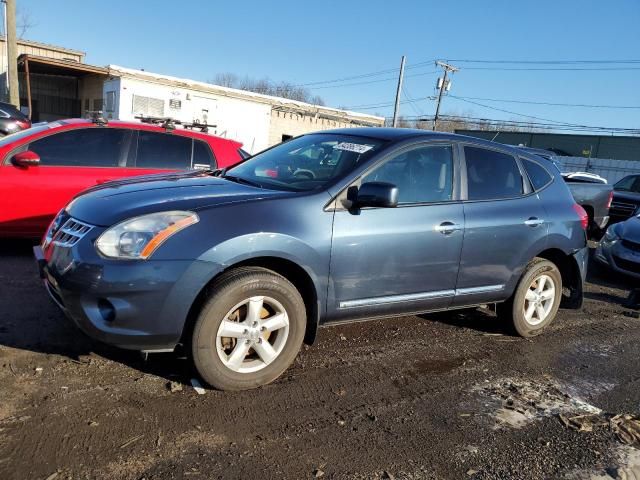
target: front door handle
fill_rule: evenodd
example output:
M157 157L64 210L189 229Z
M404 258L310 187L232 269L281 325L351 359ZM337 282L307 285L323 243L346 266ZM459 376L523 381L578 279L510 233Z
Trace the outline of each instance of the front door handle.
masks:
M451 234L456 231L461 230L463 229L462 225L456 224L452 222L448 221L447 221L435 226L435 230L445 235L447 235Z
M544 224L544 220L536 217L531 217L523 223L525 223L525 225L532 227L536 227L540 225Z

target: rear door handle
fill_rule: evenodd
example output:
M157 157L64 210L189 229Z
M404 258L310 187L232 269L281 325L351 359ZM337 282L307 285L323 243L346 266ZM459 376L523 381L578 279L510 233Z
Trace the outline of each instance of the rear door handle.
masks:
M536 217L531 217L523 223L525 223L525 225L532 227L536 227L540 225L544 224L544 220Z
M462 225L456 224L452 222L448 221L446 221L436 226L435 229L436 231L441 233L445 235L448 235L463 228Z

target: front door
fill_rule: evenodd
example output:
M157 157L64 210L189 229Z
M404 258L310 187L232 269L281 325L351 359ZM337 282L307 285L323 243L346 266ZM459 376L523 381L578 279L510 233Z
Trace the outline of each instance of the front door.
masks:
M356 184L376 181L392 183L398 187L399 203L397 208L365 208L357 211L339 210L335 212L330 273L329 315L332 320L423 311L448 308L454 295L464 228L463 206L458 199L457 178L454 174L456 161L451 144L420 144L393 156L363 176Z
M3 167L3 183L8 190L7 195L0 199L0 209L3 213L0 228L5 234L20 233L24 235L39 236L43 234L48 224L58 211L76 195L85 189L126 175L127 169L122 167L130 145L131 131L126 129L92 127L64 131L40 138L21 148L31 150L40 156L39 166L17 167L7 161Z

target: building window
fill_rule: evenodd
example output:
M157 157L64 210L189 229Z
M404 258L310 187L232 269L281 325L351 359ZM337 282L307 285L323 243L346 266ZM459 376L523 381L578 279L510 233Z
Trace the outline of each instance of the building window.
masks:
M156 98L141 96L137 95L133 95L133 100L132 113L136 115L158 117L164 117L164 100Z
M170 99L169 102L169 106L171 109L175 109L177 110L181 109L181 100L177 99Z
M114 112L115 110L115 91L109 91L107 92L106 93L106 111L109 112Z
M93 99L93 110L96 111L101 111L103 108L103 99L101 98L97 99Z

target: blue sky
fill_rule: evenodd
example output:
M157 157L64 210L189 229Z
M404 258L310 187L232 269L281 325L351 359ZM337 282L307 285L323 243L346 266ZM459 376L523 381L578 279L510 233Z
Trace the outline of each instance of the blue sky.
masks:
M406 1L354 0L311 2L285 0L224 2L213 1L113 0L106 2L83 0L18 0L18 9L29 13L34 24L26 38L86 51L88 63L100 65L113 64L205 81L212 80L219 71L303 84L398 68L401 55L407 55L406 93L417 102L402 105L401 114L434 114L433 94L436 77L431 59L512 60L640 60L640 0L446 1ZM453 76L451 95L443 103L443 112L492 118L526 120L526 118L467 103L452 96L562 103L640 106L640 65L577 65L584 68L633 67L637 70L553 71L480 70L468 68L494 65L460 63L461 71ZM583 108L495 102L472 100L496 108L558 121L609 127L640 128L640 109ZM393 102L395 91L395 72L320 86L311 92L322 96L328 105L346 107ZM392 107L379 107L363 111L389 116ZM519 69L527 65L500 65Z

